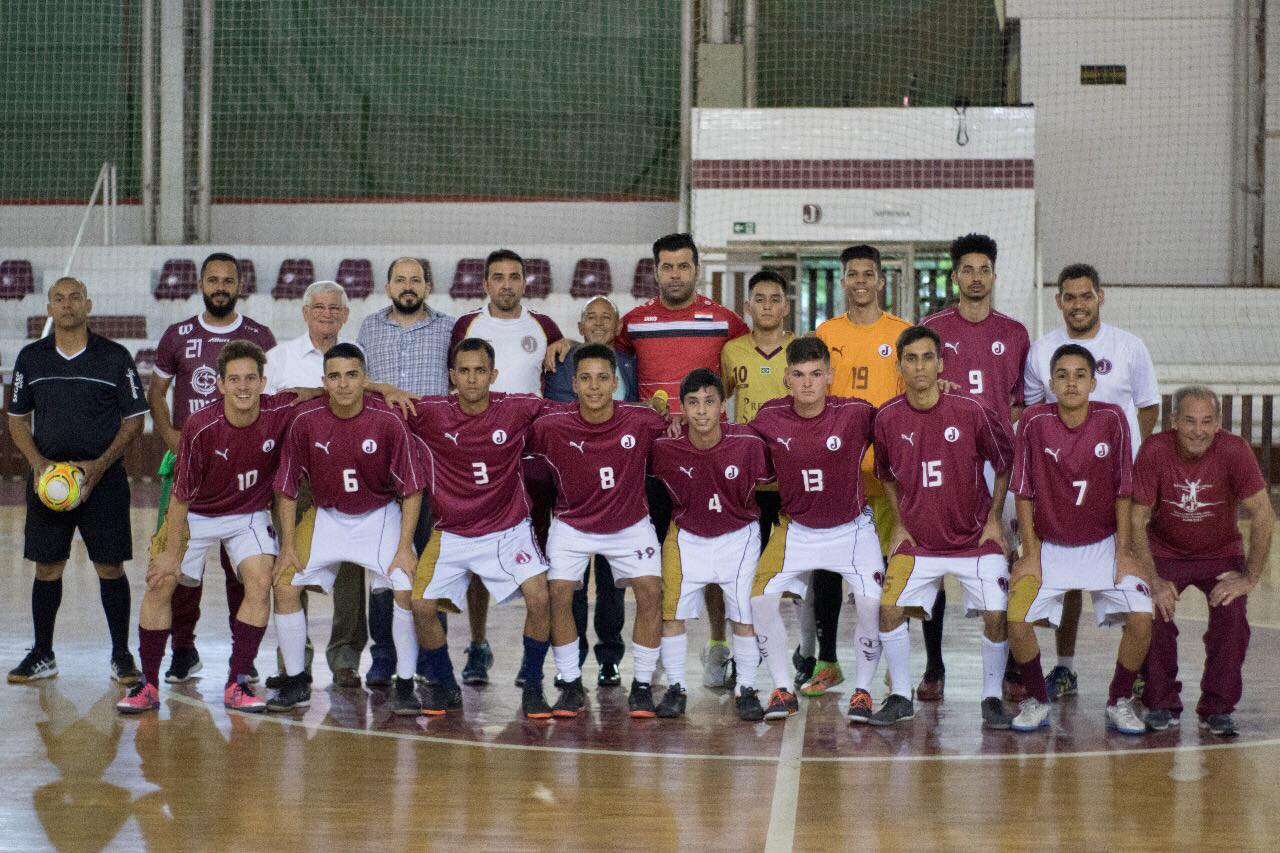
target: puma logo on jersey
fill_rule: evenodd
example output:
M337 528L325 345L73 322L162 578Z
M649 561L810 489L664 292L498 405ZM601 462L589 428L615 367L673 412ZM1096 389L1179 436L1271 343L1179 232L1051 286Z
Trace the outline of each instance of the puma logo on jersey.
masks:
M1059 455L1061 450L1060 448L1056 449L1045 447L1043 449L1045 453L1053 458L1055 462L1059 462Z
M830 347L830 352L843 356L843 347Z
M584 446L585 442L577 442L571 441L567 443L574 448L578 449L584 456L585 454Z
M914 447L914 432L910 433L900 434L901 438L909 444Z
M329 449L332 439L328 442L322 443L318 442L314 442L314 446L324 451L328 456L330 452Z
M775 440L782 445L789 451L792 438L788 437L785 438L781 437L776 437Z
M693 477L694 470L691 466L689 469L682 466L678 466L680 471L684 472L691 480Z
M445 432L447 433L443 433L444 437L452 441L456 446L458 445L459 433L449 433Z
M225 461L229 461L229 448L222 450L214 450L214 454L222 457Z
M949 348L958 355L959 348L958 347L958 343L948 342L944 342L944 350Z

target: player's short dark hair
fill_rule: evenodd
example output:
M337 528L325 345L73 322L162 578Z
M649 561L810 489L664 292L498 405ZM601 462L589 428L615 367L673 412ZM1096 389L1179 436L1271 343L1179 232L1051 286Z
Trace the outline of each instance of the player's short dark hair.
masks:
M1062 358L1070 356L1078 356L1085 360L1088 365L1091 376L1095 376L1097 363L1093 354L1085 347L1079 344L1069 343L1059 346L1054 352L1050 361L1050 375L1052 376L1057 364Z
M782 290L784 296L788 294L789 285L787 281L779 272L772 270L761 270L751 276L748 282L747 291L749 295L759 283L773 283L778 285Z
M485 278L487 279L492 265L498 262L505 261L513 261L519 264L522 276L525 270L524 261L522 257L514 251L507 249L498 249L488 254L485 263Z
M689 249L692 253L693 262L696 267L699 263L699 253L691 234L682 232L665 235L654 242L652 248L655 265L658 264L660 252L674 252Z
M961 258L968 254L981 254L987 257L993 268L996 264L997 254L997 242L986 234L970 233L955 239L950 246L950 255L953 267L958 266Z
M1099 273L1092 265L1085 263L1072 263L1062 269L1057 278L1057 291L1061 294L1065 281L1080 278L1087 278L1091 281L1094 292L1101 291L1101 285Z
M236 339L228 342L223 348L217 361L218 375L225 379L227 366L233 360L249 358L255 362L261 375L265 371L266 357L261 347L252 341Z
M813 361L822 361L830 365L830 352L825 342L818 338L805 336L793 339L786 348L786 362L788 366Z
M340 342L329 348L324 355L324 364L326 371L328 361L332 359L341 358L355 359L360 363L362 370L367 371L367 364L364 351L357 344L348 342Z
M933 342L935 354L941 355L942 345L940 337L936 331L926 326L916 325L904 330L899 336L896 343L898 361L902 361L904 349L917 341L926 339Z
M682 402L687 395L700 391L706 388L713 388L722 402L725 398L725 393L722 381L715 373L706 368L696 368L687 375L681 382L679 389L679 397Z
M484 352L487 356L490 368L494 367L496 360L496 356L494 348L486 339L469 337L460 341L454 346L450 363L455 364L459 354L465 352Z
M880 251L867 243L848 247L841 252L840 261L842 272L850 260L859 259L869 260L873 262L878 277L883 277Z
M393 272L395 266L402 262L411 261L417 263L422 271L423 275L424 281L428 282L430 281L426 266L422 259L410 256L402 256L392 260L388 266L386 280L390 282Z
M573 365L575 374L583 361L590 359L598 359L606 361L610 366L611 370L616 371L617 367L617 357L612 347L602 344L584 344L573 352Z
M202 263L200 269L200 279L202 280L209 265L214 262L230 262L236 270L237 281L239 277L239 268L237 259L231 254L223 252L216 252L207 256Z

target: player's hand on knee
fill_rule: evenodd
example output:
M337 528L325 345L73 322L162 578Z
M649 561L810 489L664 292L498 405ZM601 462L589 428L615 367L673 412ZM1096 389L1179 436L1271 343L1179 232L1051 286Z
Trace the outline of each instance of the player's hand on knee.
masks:
M180 558L164 550L150 560L146 580L148 589L155 589L167 580L177 580L180 574Z
M1042 569L1039 554L1025 553L1014 562L1010 573L1009 584L1010 588L1023 577L1033 577L1039 580L1042 576Z
M1242 573L1234 571L1219 574L1216 579L1218 582L1209 593L1209 604L1214 607L1230 605L1237 598L1247 596L1256 583Z
M282 577L290 571L297 571L300 567L299 562L295 554L291 548L282 548L275 561L272 574L272 585L274 586L279 584Z
M1152 593L1153 604L1156 614L1164 621L1172 621L1179 596L1175 584L1162 578L1156 577L1152 583Z
M399 570L408 579L411 584L413 583L417 564L417 558L410 547L409 549L398 549L394 556L388 573L391 574Z

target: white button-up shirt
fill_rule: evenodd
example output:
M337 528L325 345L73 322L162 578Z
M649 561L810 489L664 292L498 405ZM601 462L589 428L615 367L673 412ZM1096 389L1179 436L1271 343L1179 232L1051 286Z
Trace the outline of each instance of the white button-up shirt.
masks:
M286 389L296 387L317 388L322 386L324 371L324 353L317 349L308 334L277 345L267 352L267 362L265 370L267 379L265 393L274 394Z

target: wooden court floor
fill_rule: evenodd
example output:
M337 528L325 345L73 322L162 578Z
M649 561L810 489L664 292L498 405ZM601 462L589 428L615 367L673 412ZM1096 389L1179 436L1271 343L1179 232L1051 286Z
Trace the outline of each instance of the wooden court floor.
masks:
M55 643L60 675L38 686L0 685L0 716L7 734L0 756L0 850L218 850L231 849L593 850L1224 849L1276 849L1280 830L1280 572L1275 559L1249 606L1254 625L1237 739L1225 742L1197 731L1193 714L1169 732L1134 739L1105 733L1101 716L1118 634L1085 625L1077 657L1081 693L1055 709L1052 734L983 733L979 726L978 628L953 609L947 622L948 699L939 705L919 705L915 721L889 731L847 726L843 716L851 684L822 699L802 702L802 713L783 724L738 722L728 693L692 687L688 717L678 721L630 721L622 688L594 689L595 664L588 662L589 712L574 722L528 723L516 715L521 605L492 610L489 636L497 657L490 686L465 690L465 712L440 719L392 717L383 692L332 689L328 670L318 663L311 708L293 715L257 716L226 713L219 699L230 645L220 573L212 571L198 638L205 669L201 680L163 692L160 713L124 720L112 708L122 691L109 682L106 631L93 572L78 542L68 573ZM7 670L20 660L30 642L30 564L22 562L22 509L0 505L0 661ZM1203 602L1185 598L1181 647L1185 702L1193 708L1202 662ZM136 508L134 553L143 554L155 510ZM327 603L314 608L313 637L328 637ZM269 631L257 664L265 673L273 667L274 634ZM459 618L450 630L456 664L467 637ZM130 564L136 614L145 565ZM919 632L913 628L913 676L922 666ZM705 640L705 625L693 626L691 648ZM700 665L692 654L689 681L700 684ZM852 649L842 644L841 659L852 665Z

